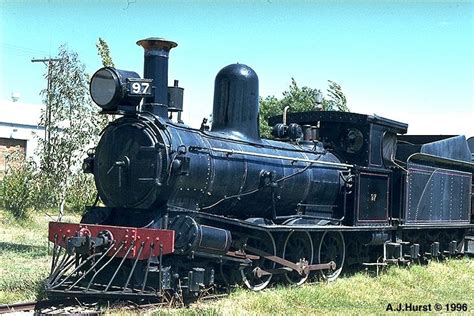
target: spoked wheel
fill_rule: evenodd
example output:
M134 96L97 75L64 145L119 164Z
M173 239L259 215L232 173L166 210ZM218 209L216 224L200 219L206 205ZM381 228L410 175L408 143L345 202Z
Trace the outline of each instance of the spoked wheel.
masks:
M340 274L342 270L345 259L345 244L343 234L340 232L332 232L326 231L321 238L318 249L318 263L328 263L333 260L336 264L336 270L332 271L325 270L321 270L321 276L328 281L334 281Z
M258 277L256 272L258 268L265 270L275 268L275 263L267 259L261 257L256 260L252 260L252 265L241 270L242 279L246 286L250 289L254 291L258 291L264 289L270 282L273 274L266 275L262 275ZM251 247L265 252L272 255L276 255L276 246L273 237L267 232L262 232L257 235L250 236L247 241L247 245Z
M284 244L283 253L283 258L289 261L296 263L305 260L309 266L312 264L313 256L313 245L311 237L308 232L291 232L287 237ZM293 284L300 285L304 283L308 279L309 273L305 275L301 275L295 271L292 271L285 274L285 277L288 282Z

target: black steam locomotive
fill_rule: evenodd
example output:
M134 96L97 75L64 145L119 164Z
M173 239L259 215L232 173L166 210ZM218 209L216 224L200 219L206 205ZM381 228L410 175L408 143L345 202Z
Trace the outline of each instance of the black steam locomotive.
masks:
M145 49L144 80L137 73L106 67L97 71L92 78L90 88L92 98L102 109L102 114L113 114L119 117L106 127L96 148L88 153L83 165L84 171L94 175L99 197L102 202L88 208L80 224L50 222L49 239L55 245L51 273L46 284L49 295L166 299L173 297L191 298L241 283L253 290L262 290L273 280L301 284L312 274L333 281L345 267L367 264L407 263L474 252L474 218L472 196L474 165L471 151L464 136L406 136L407 124L380 117L352 113L319 111L287 114L269 119L276 140L261 139L259 133L258 76L249 66L232 63L216 75L212 127L192 128L182 123L183 91L176 80L173 87L168 87L168 55L176 43L156 37L136 42Z

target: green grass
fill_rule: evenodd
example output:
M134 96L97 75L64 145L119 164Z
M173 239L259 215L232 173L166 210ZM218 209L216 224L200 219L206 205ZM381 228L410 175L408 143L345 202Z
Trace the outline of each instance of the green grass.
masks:
M445 304L450 303L467 303L471 315L474 311L474 260L470 259L452 260L441 263L433 262L427 266L420 266L416 265L409 268L393 267L378 277L361 272L349 277L342 277L331 283L321 283L309 284L299 287L278 287L265 290L257 293L242 289L237 290L228 297L214 302L195 304L185 310L171 309L154 312L158 314L175 314L192 315L196 314L239 315L303 315L326 314L384 314L389 303L395 308L400 303L431 304L433 309L435 303Z
M470 314L474 314L474 259L465 259L459 260L451 260L441 263L433 262L426 266L413 266L409 268L392 267L378 277L362 272L339 278L336 282L308 284L300 287L275 287L259 292L252 292L245 289L237 289L229 296L217 301L196 303L187 308L150 310L146 313L181 315L302 315L325 314L384 314L389 303L396 307L399 303L430 304L464 303L468 304ZM4 212L0 211L0 304L11 303L32 300L42 295L42 282L49 272L50 260L48 253L47 230L48 217L37 215L25 222L19 223L10 217ZM129 314L130 310L114 309L107 311L112 314ZM78 217L68 219L78 222Z
M47 229L50 218L44 215L37 215L27 220L19 222L4 211L0 211L0 304L12 303L31 300L42 296L42 281L48 276L50 265L50 258L48 252Z

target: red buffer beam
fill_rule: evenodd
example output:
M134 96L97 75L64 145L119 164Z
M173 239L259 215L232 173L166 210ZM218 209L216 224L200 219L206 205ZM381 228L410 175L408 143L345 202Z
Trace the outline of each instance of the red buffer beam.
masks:
M68 239L75 237L84 237L88 236L92 238L97 237L102 233L107 232L112 237L114 250L110 252L111 256L120 246L123 242L123 247L115 256L120 257L135 258L139 254L138 260L148 259L149 257L156 256L161 252L162 255L170 254L174 252L174 230L167 230L148 228L140 228L102 225L82 224L55 222L49 222L49 241L50 241L64 248L67 248ZM138 251L142 246L142 252Z

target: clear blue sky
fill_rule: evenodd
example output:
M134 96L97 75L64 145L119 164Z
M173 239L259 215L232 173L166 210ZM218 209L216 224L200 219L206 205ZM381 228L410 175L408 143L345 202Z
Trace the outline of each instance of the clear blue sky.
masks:
M171 52L169 80L178 79L185 90L185 121L195 126L212 111L213 81L218 70L230 63L239 62L250 66L259 74L261 95L281 95L293 76L299 84L326 90L328 78L337 82L344 88L351 111L389 117L410 123L410 133L462 133L474 136L474 2L459 2L299 1L254 1L250 2L212 1L90 1L0 1L0 79L1 99L9 99L12 91L21 92L23 102L40 103L39 91L47 85L43 75L45 68L42 64L29 62L31 58L54 56L59 45L66 43L69 48L77 52L91 74L101 66L95 45L98 37L104 38L110 46L113 59L117 68L142 72L143 50L134 44L137 40L151 36L164 37L178 42L179 46Z

